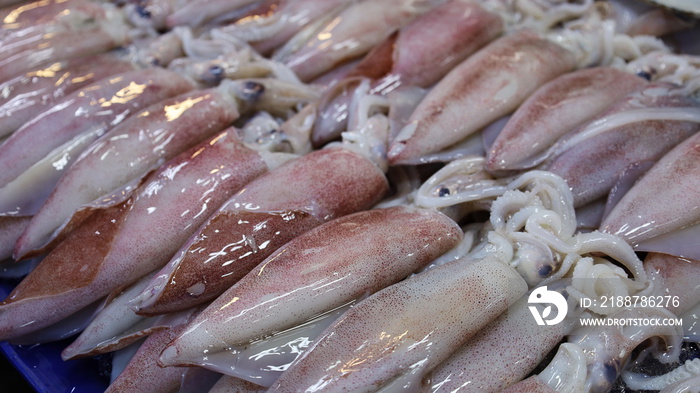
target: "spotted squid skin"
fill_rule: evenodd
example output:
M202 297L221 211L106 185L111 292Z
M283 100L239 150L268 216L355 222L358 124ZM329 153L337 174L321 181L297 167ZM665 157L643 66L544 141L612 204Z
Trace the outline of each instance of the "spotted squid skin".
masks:
M654 281L654 285L660 290L662 296L678 296L678 301L677 305L670 303L663 306L676 315L680 315L687 311L700 301L700 288L697 284L697 279L700 275L700 262L696 260L660 253L649 253L644 261L644 268L651 280Z
M82 133L101 128L105 131L119 123L126 117L146 106L161 100L192 90L195 86L188 79L176 73L162 69L153 69L135 71L119 74L71 93L51 108L40 114L11 135L0 148L0 184L6 184L49 153L54 148L63 144Z
M263 387L244 380L228 376L222 376L208 393L264 393L267 389Z
M700 220L698 213L699 200L698 193L688 191L700 189L698 174L700 170L700 134L696 133L670 151L655 164L625 195L604 219L600 227L603 231L621 236L637 249L645 242L685 227L696 225ZM700 253L695 255L685 255L690 258L700 259ZM644 247L648 251L655 251Z
M426 379L430 383L424 383L421 392L427 393L460 392L478 391L483 392L498 392L527 376L565 336L572 328L568 323L543 326L537 325L527 306L527 297L523 297L497 319L489 324L464 345L451 354L449 358L436 367ZM510 341L503 341L501 337L511 337Z
M44 253L52 239L54 231L68 222L68 231L79 223L81 214L75 214L82 206L98 198L107 196L115 190L144 175L158 164L168 160L227 127L239 116L235 103L229 95L215 88L191 92L158 102L129 117L87 148L70 167L59 181L41 208L35 213L31 223L19 239L15 248L15 256L21 258L39 248Z
M459 0L449 1L420 16L401 29L394 45L393 64L390 74L399 76L402 83L410 86L429 87L436 83L453 68L467 57L499 36L503 29L503 23L500 16L486 10L476 2Z
M536 153L542 152L555 143L557 139L598 115L631 93L642 88L647 83L644 79L623 71L609 67L593 67L565 74L551 81L540 88L518 108L500 133L487 153L487 169L491 171L521 169L526 167L535 166L536 162L528 163Z
M700 124L688 121L664 120L648 120L640 121L630 118L630 122L582 141L571 148L555 156L550 163L545 165L545 169L563 177L571 187L575 206L582 206L606 195L615 184L624 170L634 164L646 161L656 161L675 146L698 131ZM650 84L643 89L633 93L599 117L601 118L612 114L623 113L629 109L650 108L666 108L687 107L700 109L700 103L689 97L672 93L678 87L662 84ZM586 126L564 137L574 137Z
M443 78L420 103L409 119L409 123L397 136L390 146L388 156L390 164L396 165L417 159L427 154L434 153L462 140L483 127L513 111L539 87L558 76L575 68L575 61L571 52L530 30L522 30L494 41L458 65Z
M395 207L359 212L327 222L297 237L277 250L218 298L191 323L198 328L189 330L174 341L168 363L200 364L203 349L213 350L223 345L242 345L275 332L296 326L312 318L397 282L426 265L458 244L463 237L461 229L450 219L439 212L408 207ZM277 299L273 304L266 305L269 298Z
M32 216L22 216L4 215L0 217L0 260L11 258L16 241L29 224Z
M164 265L195 230L206 220L208 213L224 202L241 187L267 170L267 166L258 153L242 146L232 129L186 151L170 161L149 177L134 195L121 204L96 212L87 219L62 242L23 280L0 306L0 339L5 340L24 335L56 322L116 289L134 282L142 276Z
M387 180L382 172L367 159L346 149L337 147L319 150L289 162L255 180L234 196L185 244L177 255L157 276L159 289L138 305L138 313L144 315L160 314L188 308L217 297L277 249L295 237L331 219L370 208L388 192ZM280 187L284 187L285 192L280 192Z
M119 60L113 55L96 55L87 59L59 61L40 69L27 72L0 84L0 136L9 135L38 114L49 108L62 98L78 89L94 83L106 77L134 70L135 66L130 62Z
M185 329L187 325L183 324L167 329L157 331L148 336L120 375L110 384L105 393L126 393L131 392L135 393L147 391L151 393L170 393L179 389L185 369L177 367L161 368L153 361L166 345L174 338Z
M458 260L427 271L379 291L349 310L327 329L275 383L268 392L309 391L320 389L337 392L368 392L375 391L409 370L410 366L420 364L421 369L427 371L441 362L458 346L465 342L522 296L527 290L524 280L509 266L492 256L477 260Z
M503 393L557 393L557 390L553 389L536 375L534 375L507 388L501 391Z

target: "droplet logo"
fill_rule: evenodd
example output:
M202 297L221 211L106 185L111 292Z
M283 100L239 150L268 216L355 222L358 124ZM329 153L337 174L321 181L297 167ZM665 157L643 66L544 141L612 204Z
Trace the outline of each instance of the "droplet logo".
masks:
M530 305L528 307L538 325L542 326L547 325L555 325L563 321L568 311L568 305L566 300L562 294L558 292L548 290L546 285L535 289L528 297L528 304L546 304L547 306L540 312L537 306ZM555 306L557 310L553 317L548 319L552 313L552 306Z

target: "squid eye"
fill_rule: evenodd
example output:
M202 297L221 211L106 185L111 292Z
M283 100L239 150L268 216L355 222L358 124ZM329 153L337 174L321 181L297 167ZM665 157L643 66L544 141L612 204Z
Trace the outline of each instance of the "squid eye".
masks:
M554 268L550 265L542 265L538 270L538 275L541 277L548 277L552 271L553 269Z
M650 73L646 71L640 71L636 73L638 74L637 75L642 78L646 79L647 81L651 81L652 76L651 73Z
M135 9L136 9L136 11L139 15L140 16L145 19L150 19L152 15L150 11L148 11L145 7L141 5L137 5Z
M265 91L265 86L257 82L251 81L247 81L243 86L242 95L245 100L251 101L255 101L259 99Z
M224 70L221 66L217 65L214 65L209 68L209 73L210 73L215 76L219 77L223 75L224 71Z
M450 190L446 187L441 187L438 191L438 196L441 197L449 196L450 194Z

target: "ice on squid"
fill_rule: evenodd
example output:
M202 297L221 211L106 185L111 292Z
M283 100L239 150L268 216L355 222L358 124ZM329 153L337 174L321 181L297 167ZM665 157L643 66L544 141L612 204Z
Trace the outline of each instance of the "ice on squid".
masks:
M297 237L277 250L214 301L168 349L161 360L163 364L208 364L204 357L211 358L215 353L246 345L251 342L295 326L399 281L422 268L439 256L456 246L462 238L462 230L450 219L437 211L400 206L356 213L327 222Z
M49 254L43 260L15 289L0 306L0 336L4 340L22 336L55 323L117 289L134 282L144 275L163 266L187 239L207 218L222 203L248 182L288 158L273 154L261 154L245 147L238 140L233 129L209 139L169 161L148 177L140 188L123 203L97 212L89 217Z
M698 238L699 208L698 193L692 191L698 189L697 176L699 159L700 134L696 133L662 157L620 200L603 220L601 230L621 236L640 251L653 251L683 256L698 260L700 255L696 246Z
M595 67L581 70L563 75L542 86L519 107L510 118L487 152L487 167L489 171L508 170L516 170L534 167L546 158L544 153L561 137L584 123L589 121L634 91L642 88L647 83L643 78L611 67Z

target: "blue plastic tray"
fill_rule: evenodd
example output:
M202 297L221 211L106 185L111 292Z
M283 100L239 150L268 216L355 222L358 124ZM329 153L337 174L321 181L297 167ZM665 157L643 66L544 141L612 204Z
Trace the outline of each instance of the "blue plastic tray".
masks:
M67 361L63 361L60 356L61 351L72 342L72 338L57 342L35 345L11 345L6 342L0 342L0 350L33 387L40 393L95 393L104 392L109 383L108 376L100 376L100 360L93 358L82 359ZM16 281L0 279L0 298L4 299L16 284Z

